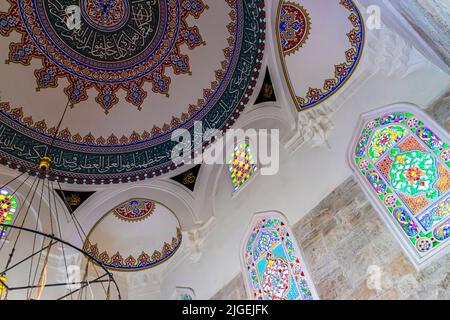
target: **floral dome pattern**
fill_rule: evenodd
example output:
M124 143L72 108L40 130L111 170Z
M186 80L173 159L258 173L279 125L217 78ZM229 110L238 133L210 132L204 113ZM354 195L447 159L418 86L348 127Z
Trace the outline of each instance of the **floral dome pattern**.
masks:
M82 0L77 7L70 0L8 0L0 9L0 44L7 63L0 65L0 72L11 74L11 80L1 79L2 95L0 99L0 163L36 175L38 161L48 149L53 160L50 179L65 183L88 184L106 184L131 182L159 176L177 168L171 158L171 151L177 143L171 140L171 134L178 129L188 129L192 134L195 121L203 121L203 131L216 129L224 132L233 125L249 101L257 82L265 48L265 9L263 0L229 0L223 1L201 0L158 0L142 1L104 0L100 1ZM57 130L59 118L67 101L71 107L59 131ZM57 138L50 151L54 134ZM18 94L18 90L29 94Z

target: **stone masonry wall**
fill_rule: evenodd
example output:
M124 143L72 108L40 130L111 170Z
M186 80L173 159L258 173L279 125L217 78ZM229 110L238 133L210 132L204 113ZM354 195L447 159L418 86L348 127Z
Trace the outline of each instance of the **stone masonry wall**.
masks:
M307 267L321 299L450 299L450 253L435 262L418 273L403 252L398 243L369 201L354 178L349 178L329 195L315 208L292 228L306 261ZM448 93L428 109L428 113L446 129L450 130L450 93ZM246 295L242 276L240 273L225 287L211 299L243 299Z
M418 272L404 255L397 242L368 200L360 187L353 178L350 178L329 195L303 219L292 228L306 260L306 264L321 299L450 299L450 255L445 256L420 272ZM226 300L242 299L246 298L242 275L240 274L214 296L212 300Z
M360 187L354 179L350 178L323 200L319 205L294 227L294 232L305 257L309 269L321 299L450 299L450 255L444 257L419 273L404 255L397 242L368 200Z

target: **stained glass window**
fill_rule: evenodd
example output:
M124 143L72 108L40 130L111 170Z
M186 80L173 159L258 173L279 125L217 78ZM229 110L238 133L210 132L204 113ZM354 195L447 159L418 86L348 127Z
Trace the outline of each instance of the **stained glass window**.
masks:
M256 163L252 155L251 149L249 143L241 143L236 145L233 152L230 157L228 165L231 179L234 191L236 191L239 189L257 172L258 168Z
M275 213L259 214L254 217L243 243L242 252L242 259L243 269L248 297L254 300L311 300L317 297L311 283L309 276L304 268L303 261L296 241L285 219L281 214Z
M0 222L1 224L10 225L13 221L14 215L16 211L17 207L17 202L15 198L6 190L1 190L0 193ZM0 228L0 238L6 236L7 232L7 228L1 227Z
M408 254L416 265L420 265L436 254L447 245L450 234L450 148L448 142L448 135L439 128L422 112L411 107L404 107L404 111L382 111L376 116L369 116L365 117L363 126L359 131L358 137L352 150L352 166L357 172L360 180L376 202L378 207L382 209L382 217L392 225L399 239L403 242Z
M175 300L183 300L187 301L194 300L195 295L193 289L189 288L179 287L177 287L175 291Z

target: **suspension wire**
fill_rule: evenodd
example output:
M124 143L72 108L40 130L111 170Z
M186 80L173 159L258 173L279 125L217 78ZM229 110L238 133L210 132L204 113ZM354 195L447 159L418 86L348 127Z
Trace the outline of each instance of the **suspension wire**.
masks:
M82 227L80 223L73 212L69 205L68 208L71 213L70 215L74 224L76 230L83 246L86 238L87 240L87 236ZM56 192L53 192L54 202L56 208ZM99 274L98 270L97 270L94 265L93 271L94 270L97 276L99 276ZM106 289L103 283L101 283L101 285L106 294ZM59 189L60 190L62 191L61 184L57 181ZM63 196L64 200L66 200L64 196L64 193Z
M6 270L9 266L13 257L18 240L20 238L21 232L23 230L19 229L19 232L17 237L16 237L14 245L9 255L9 257L5 268ZM27 195L24 200L24 204L26 202L31 191L38 178L37 176L36 176L29 191L28 191ZM22 211L23 207L21 207L16 217L15 217L13 225L15 225L15 223L18 219L20 214ZM5 241L2 245L2 247L3 249L3 245L6 243ZM25 221L25 220L26 219L22 220ZM31 206L31 201L30 204ZM23 222L22 225L23 227Z
M44 194L44 192L45 180L43 180L38 209L37 220L36 218L35 228L37 231L39 223L40 219L42 202ZM30 266L30 272L28 282L28 286L30 286L32 270L33 268L34 256L31 257ZM37 261L36 270L34 274L33 280L33 284L34 282L36 277L37 271L39 267L41 256L42 250ZM33 240L33 244L31 252L35 252L37 234L34 234ZM29 294L31 294L27 289L27 295L29 300L30 298ZM43 238L42 247L45 245L45 242Z
M26 173L26 171L23 172L19 175L15 177L2 186L0 189L3 189L8 186L16 180L18 179Z
M36 255L45 250L50 246L48 245L44 247L43 247L38 251L35 252L31 255L25 258L11 266L7 269L6 269L1 273L3 274L23 263L31 258L31 257Z
M25 180L22 181L18 188L15 189L11 195L12 197L13 195L13 198L16 193L25 183L31 176L32 175L28 175ZM0 247L0 254L6 242L6 236L1 246ZM19 208L19 212L15 215L13 223L14 224L21 209L22 208ZM3 234L7 228L6 226L2 226L2 230L1 234Z
M50 226L51 230L51 234L54 235L55 235L54 232L53 220L53 216L51 212L51 203L50 192L48 194L48 201L50 210L49 211ZM49 189L50 184L50 180L48 179L47 178L48 190L50 191L50 187Z
M39 267L42 256L42 252L50 246L51 242L50 242L48 246L44 247L46 248L39 251L38 263L36 267L33 279L33 283L35 283L38 271L38 267ZM49 211L49 215L51 231L51 235L54 235L53 224L53 218L51 212L52 211ZM51 200L49 197L49 207L51 208ZM42 197L44 197L44 191L43 189L42 191ZM42 247L44 246L45 242L44 240L42 243ZM47 185L49 185L49 181L47 178ZM45 179L44 181L43 188L44 190L45 183Z
M33 191L32 195L27 207L24 218L22 220L20 227L23 227L27 219L32 204L41 180L37 177L36 176L35 183L37 179L37 183L38 182L35 189L34 190L33 188L34 184L34 183L30 190L30 191L33 189ZM17 244L21 234L22 230L19 230L19 233L15 240L14 247L15 248ZM25 200L26 201L27 197Z
M57 135L59 132L61 125L70 104L70 99L68 99L63 113L61 118L60 119L54 134L52 138L51 146L47 149L46 153L46 157L50 155L50 151L53 149L54 145ZM7 263L6 268L7 269L10 263L14 253L17 242L21 234L21 230L19 230L19 233L17 238L16 239L14 246ZM2 189L7 185L20 178L25 172L25 171L19 175L10 180L9 182L2 187ZM31 205L31 202L30 205L27 210L27 213L25 217L21 226L23 227L23 225L28 214L28 211ZM0 252L6 242L5 240L0 248ZM32 187L31 185L30 192L32 188L33 189L34 184L36 180L37 179L34 180ZM39 185L39 181L36 187L36 189L37 189ZM32 197L34 199L35 190ZM40 175L38 174L37 173L36 177L37 178ZM28 197L29 193L25 199L25 202ZM14 224L17 219L17 216L14 221ZM2 228L4 232L5 227L2 227ZM20 208L19 211L21 211Z
M23 227L28 217L30 210L31 207L34 200L34 198L39 187L39 185L41 181L42 180L37 177L35 178L38 178L36 188L33 189L33 193L28 205L26 212L21 224L21 227ZM12 253L15 252L16 247L21 234L22 230L19 230L19 233L15 241ZM32 263L31 265L28 277L29 279L31 278L32 270ZM14 255L10 255L10 259L8 262L8 263L12 260L13 256ZM33 249L31 252L32 252L35 250ZM27 295L28 297L28 293L27 291Z
M53 149L55 141L59 132L62 122L65 116L67 111L70 104L70 98L68 98L65 108L61 117L58 124L53 137L52 139L52 143L47 151L46 157L50 155L50 151Z
M87 236L84 230L83 229L81 224L74 213L72 209L68 204L63 190L61 185L59 181L57 181L59 190L61 191L63 195L63 199L69 211L76 230L83 246L84 246L85 241L87 240ZM93 269L95 272L98 277L100 275L99 274L98 270L97 270L94 265ZM101 283L102 287L106 294L106 289L103 283Z
M85 237L82 237L80 236L81 241L85 241L83 240L87 238L86 232L83 229L72 209L68 203L66 197L65 198L65 193L59 181L57 181L59 190L61 191L63 196L63 200L67 207L69 211L71 217L75 224L77 224L81 231L81 234Z
M34 256L39 253L39 257L37 263L33 279L34 284L42 255L44 249L45 242L43 240L42 249L34 253L36 242L36 233L33 240L33 247L31 256L14 265L13 267L9 268L11 262L24 225L29 213L29 210L34 200L35 194L39 187L40 180L37 180L40 174L37 174L25 199L25 203L36 182L38 182L34 190L22 223L19 229L19 233L15 240L14 245L10 254L5 270L2 274L23 262L31 258L30 273L29 271L27 297L29 298L32 291L29 290L33 265ZM108 275L108 289L106 289L102 281L100 282L109 300L112 274L105 269L106 273L101 276L99 274L95 264L94 263L93 268L98 277L94 281L89 281L76 290L58 299L61 300L69 296L73 299L73 293L80 291L80 296L82 296L83 289L87 286L90 288L90 282L94 283ZM61 225L58 216L54 182L50 188L50 180L48 176L48 183L47 185L49 197L49 212L52 237L54 237L53 219L51 197L51 189L53 189L53 197L55 216L60 238L62 237ZM63 195L63 199L70 212L76 230L82 242L87 238L86 234L70 206L68 205L67 200L58 180L57 182ZM57 126L50 145L46 152L46 157L51 157L50 155L53 148L63 120L70 104L70 99L68 99L66 106ZM39 220L45 182L45 172L40 173L44 175L40 202L39 204L38 217L36 223L36 232ZM61 242L61 246L66 272L67 284L70 282L68 273L67 262L63 242ZM12 183L24 175L26 170L5 184L2 188ZM12 194L13 195L24 185L31 175L29 175ZM14 224L17 221L22 208L20 208L14 220ZM89 259L87 259L86 272L86 277L88 271ZM6 242L5 240L0 247L0 253ZM1 281L8 291L8 286ZM3 225L1 230L5 231L5 225ZM52 245L51 241L47 247L47 249ZM85 297L87 297L87 291L85 291ZM119 293L119 298L120 300L120 291Z
M9 288L5 282L0 278L0 284L6 288L7 290L8 292L9 290ZM0 297L1 299L1 295Z
M68 223L72 218L69 218L70 214L72 214L73 213L70 206L65 198L65 195L62 189L61 190L61 186L59 182L60 181L57 181L59 190L62 191L62 196L64 204L65 204L69 211L69 216L67 216L66 210L63 210L64 216L66 219ZM52 182L54 193L56 192L56 189L53 183L54 182Z
M36 278L38 273L39 267L41 263L42 254L47 248L47 252L46 257L50 255L50 252L54 244L52 240L50 240L49 244L44 248L45 240L44 242L44 238L42 244L42 249L39 254L38 261L33 278L33 284L36 283ZM43 266L41 272L42 275L43 270L46 266L45 262ZM45 261L45 259L43 260Z
M14 291L28 289L28 288L33 289L39 288L42 286L37 285L33 285L31 286L11 287L8 288L9 291ZM45 288L54 287L60 287L68 284L64 283L50 283L52 284L47 284L44 286ZM94 280L90 281L91 284L101 283L105 283L109 281L100 279L98 280ZM86 284L86 282L73 282L69 284L75 285L79 285L77 284L83 285L81 284Z
M83 243L83 248L84 246L85 241L88 241L87 236L82 227L80 223L74 214L72 212L71 217L73 218L74 224L79 236L82 243ZM93 269L97 276L99 276L99 273L95 265L93 265ZM102 282L101 284L106 294L106 289L103 284ZM81 233L80 231L81 228ZM84 239L83 237L84 234ZM61 191L61 188L60 189Z
M83 276L83 280L81 281L85 282L87 280L87 276L89 271L89 260L85 260L87 261L86 264ZM87 292L85 291L80 291L79 298L79 300L83 300L82 299L83 292ZM85 295L85 300L87 296L88 295Z
M65 269L67 283L70 283L68 271L68 269L66 257L63 243L61 243L61 247L63 255L63 258ZM53 198L54 200L54 206L56 213L55 213L57 225L59 232L59 237L62 238L62 234L60 222L58 213L56 209L56 199L54 196ZM53 180L52 183L52 188L50 188L50 182L49 185L49 196L51 193L50 189L52 189L53 191L53 196L55 192L54 189ZM51 197L50 200L51 202Z
M118 295L119 300L121 300L120 290L112 275L101 263L86 252L63 240L56 237L52 235L49 235L39 231L23 227L15 226L14 225L10 227L14 229L19 229L25 231L25 232L36 233L46 238L51 238L49 239L54 240L74 249L82 254L99 266L103 269L104 273L103 275L89 282L87 285L94 283L103 283L107 281L111 282L115 285ZM67 285L67 283L55 284L46 285L45 287L54 286ZM16 290L25 289L28 287L19 287L15 288L10 289ZM100 280L106 276L108 276L108 280ZM50 243L44 250L49 248L51 245ZM5 224L0 223L0 227ZM70 292L67 296L75 292Z
M79 288L69 292L69 293L64 296L57 299L57 300L61 300L69 296L71 296L75 293L90 285L90 283L96 283L103 278L109 274L107 273L104 274L98 277L91 281L87 281L86 284L85 284ZM103 284L102 282L99 283Z

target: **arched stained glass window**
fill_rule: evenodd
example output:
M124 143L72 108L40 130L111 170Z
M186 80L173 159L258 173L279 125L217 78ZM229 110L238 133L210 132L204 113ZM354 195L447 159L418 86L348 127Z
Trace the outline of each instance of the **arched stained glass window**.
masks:
M450 234L450 150L448 134L418 108L404 104L388 107L363 115L355 138L349 152L351 165L364 189L384 219L391 228L414 264L419 267L442 253L444 248L448 247Z
M13 222L14 216L17 209L17 199L6 190L0 190L0 223L6 225L11 225ZM0 238L7 236L7 227L0 227Z
M257 172L258 168L256 162L253 157L249 143L244 142L236 145L229 159L228 164L231 179L234 191L236 191L243 187L245 183L249 181L252 176Z
M304 268L304 263L297 244L292 232L286 220L282 214L276 213L265 213L255 215L247 232L242 245L241 254L243 270L247 293L249 298L255 300L310 300L318 298L316 294L309 276L307 272Z

